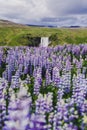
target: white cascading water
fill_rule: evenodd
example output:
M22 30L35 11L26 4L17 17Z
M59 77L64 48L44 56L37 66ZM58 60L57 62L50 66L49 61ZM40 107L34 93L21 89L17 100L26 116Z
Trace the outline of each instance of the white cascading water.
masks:
M47 37L41 37L41 38L40 46L43 47L47 47L48 46L50 42L49 43L49 38Z

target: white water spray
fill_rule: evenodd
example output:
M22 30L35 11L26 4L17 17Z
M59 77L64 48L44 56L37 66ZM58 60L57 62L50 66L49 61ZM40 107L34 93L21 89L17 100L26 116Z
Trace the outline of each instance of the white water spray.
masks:
M49 38L47 37L41 37L41 39L40 46L43 47L47 47L50 43Z

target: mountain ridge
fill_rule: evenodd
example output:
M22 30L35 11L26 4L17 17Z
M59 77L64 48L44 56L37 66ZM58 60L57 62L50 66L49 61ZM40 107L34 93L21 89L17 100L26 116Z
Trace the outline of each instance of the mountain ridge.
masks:
M21 26L26 26L26 25L18 23L16 23L12 21L1 19L0 20L0 27L6 26L7 27L18 26L16 27Z

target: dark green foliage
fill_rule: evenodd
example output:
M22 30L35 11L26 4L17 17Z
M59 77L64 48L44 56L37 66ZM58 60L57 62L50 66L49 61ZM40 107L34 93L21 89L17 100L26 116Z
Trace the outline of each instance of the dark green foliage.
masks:
M87 60L84 60L83 63L83 67L87 67Z
M59 42L58 34L56 33L54 34L52 34L49 38L50 42L51 40L51 45L54 44L58 44Z
M57 41L58 39L58 37L57 32L56 34L53 34L48 38L52 41Z
M2 62L0 68L0 77L2 77L2 73L5 71L6 65L4 62Z
M53 103L53 107L55 107L57 102L57 96L58 88L54 86L50 85L48 86L44 86L46 87L42 86L40 90L40 91L43 95L49 93L47 92L52 92L53 94L53 100L54 98Z
M72 43L73 45L74 41L73 38L69 36L68 35L65 39L66 43Z
M42 38L38 37L34 37L30 34L26 34L22 36L21 35L20 41L23 42L24 41L25 42L26 40L26 45L29 46L39 46L40 42L40 39Z

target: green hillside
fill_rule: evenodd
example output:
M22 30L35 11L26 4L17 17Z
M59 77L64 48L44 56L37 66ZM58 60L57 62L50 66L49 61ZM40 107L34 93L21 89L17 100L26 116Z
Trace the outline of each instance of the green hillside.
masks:
M44 36L48 36L49 37L51 41L51 45L53 45L69 43L77 44L82 43L87 43L87 28L75 28L77 29L73 28L75 29L67 28L48 28L36 27L32 27L26 26L15 24L7 23L9 24L1 24L0 22L0 46L11 46L28 45L38 45L40 41L40 37Z

